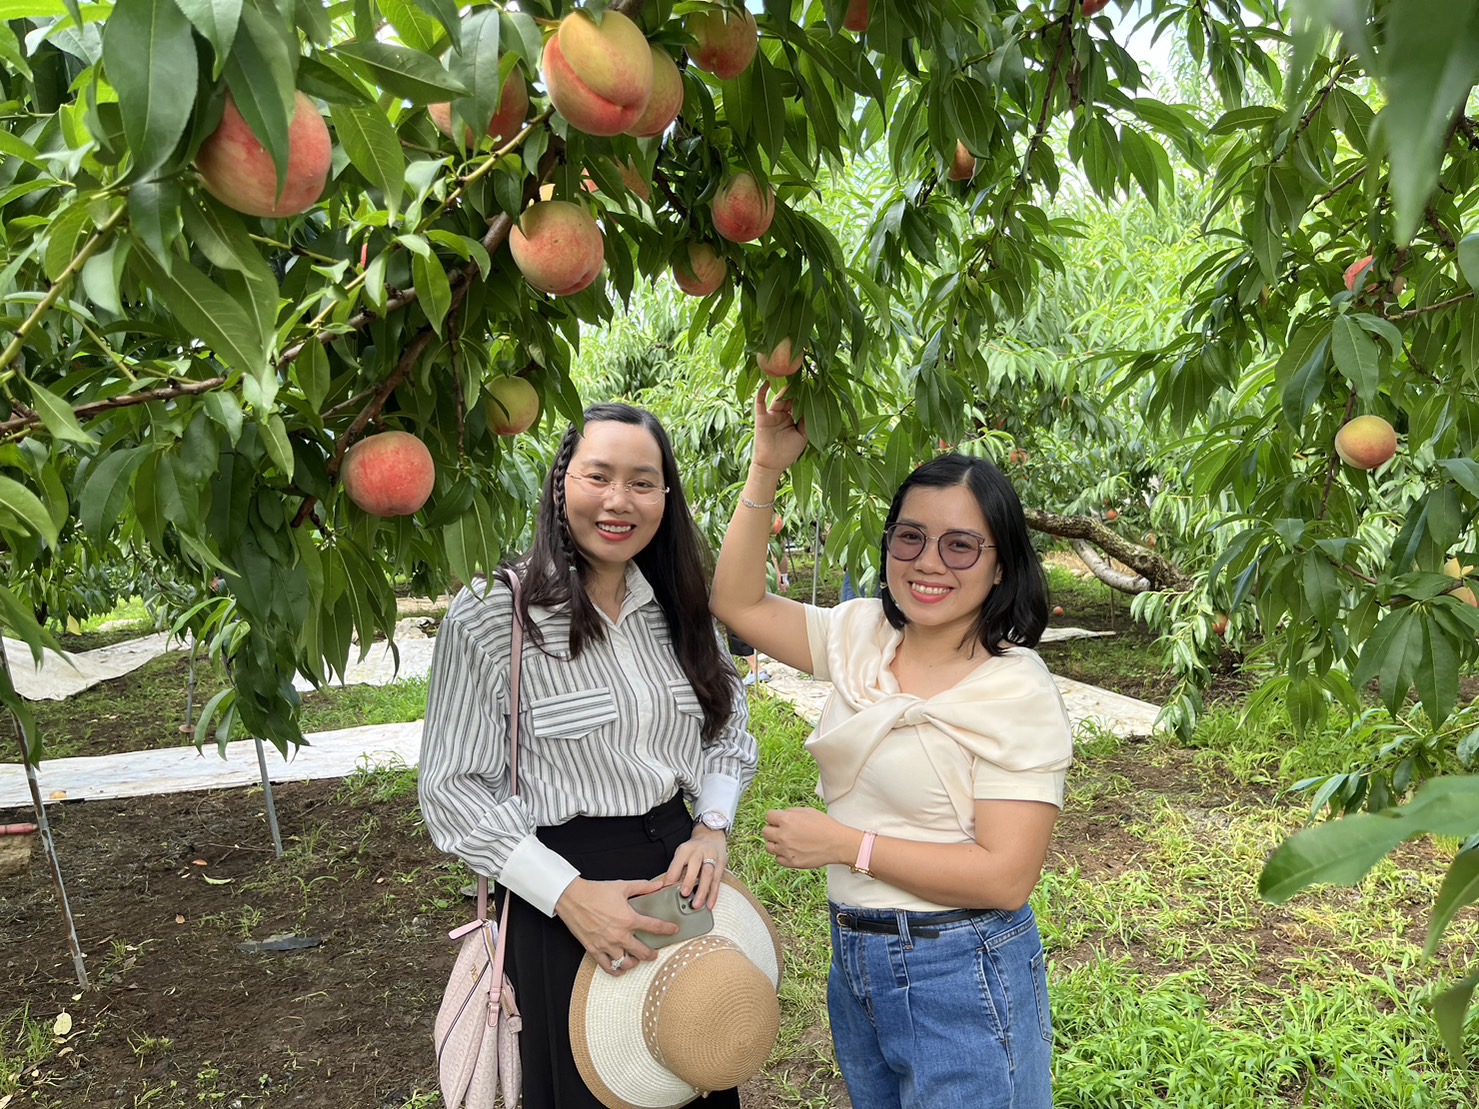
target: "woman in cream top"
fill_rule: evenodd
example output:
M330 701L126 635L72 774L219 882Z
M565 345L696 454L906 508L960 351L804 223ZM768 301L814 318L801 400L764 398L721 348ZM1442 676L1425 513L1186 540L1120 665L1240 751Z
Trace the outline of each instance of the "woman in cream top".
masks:
M1047 587L1016 492L995 465L954 453L917 468L895 494L883 531L883 595L824 610L766 593L764 560L772 506L782 473L808 445L786 399L771 402L764 385L755 402L755 445L749 476L725 538L713 582L711 609L733 632L774 658L834 683L808 750L816 761L825 809L800 808L767 813L766 849L786 868L828 867L833 949L829 980L829 1015L837 1057L855 1109L928 1106L932 1109L1051 1109L1051 1066L1045 956L1028 898L1040 878L1072 753L1070 723L1054 682L1034 650L1047 621Z

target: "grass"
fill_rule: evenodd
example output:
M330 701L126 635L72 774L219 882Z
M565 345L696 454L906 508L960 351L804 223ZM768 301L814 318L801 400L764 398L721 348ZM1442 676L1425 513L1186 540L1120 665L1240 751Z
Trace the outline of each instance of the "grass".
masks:
M1256 896L1257 876L1272 846L1304 821L1301 801L1271 803L1246 783L1281 786L1337 757L1327 737L1315 737L1304 751L1276 726L1241 731L1249 756L1234 760L1228 722L1218 717L1192 751L1160 739L1131 746L1099 732L1087 735L1071 778L1069 813L1119 829L1126 842L1104 845L1115 865L1107 873L1093 851L1062 841L1033 899L1049 953L1055 1040L1055 1106L1100 1109L1170 1105L1214 1109L1272 1109L1293 1104L1334 1107L1470 1107L1479 1096L1479 1076L1454 1067L1444 1052L1425 1002L1437 978L1453 981L1479 956L1479 921L1472 912L1453 929L1434 963L1421 958L1426 916L1454 846L1416 845L1385 861L1359 887L1306 893L1283 908L1267 905ZM733 845L733 865L770 908L788 937L781 1037L770 1064L788 1106L827 1105L819 1090L841 1089L826 1037L825 983L829 958L824 874L783 870L765 854L759 832L765 809L815 804L815 770L801 747L808 730L776 697L752 696L752 726L761 743L761 770L743 805ZM1205 774L1207 762L1216 761L1222 774Z
M8 1099L21 1089L23 1079L29 1070L52 1057L55 1047L51 1030L41 1022L31 1017L29 1004L23 1004L8 1015L0 1013L0 1098Z
M32 703L49 759L192 744L193 731L180 731L186 722L186 686L189 670L188 651L166 652L125 677L101 683L61 701L40 701ZM427 694L426 677L403 679L384 686L358 685L307 692L303 697L301 727L307 732L420 720L424 714ZM220 669L205 661L196 661L195 713L226 684Z

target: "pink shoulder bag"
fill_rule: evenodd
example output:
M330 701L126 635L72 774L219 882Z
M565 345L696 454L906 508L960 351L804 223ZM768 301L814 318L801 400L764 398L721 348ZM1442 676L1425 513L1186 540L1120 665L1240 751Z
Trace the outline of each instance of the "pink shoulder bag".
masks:
M462 941L435 1023L434 1041L437 1051L441 1092L447 1109L493 1109L500 1091L505 1109L515 1109L521 1096L521 1069L518 1038L522 1023L511 984L504 973L509 907L507 896L497 927L488 918L488 878L477 877L477 918L449 933L449 938ZM502 575L513 592L513 627L510 668L509 759L512 793L518 794L517 770L520 678L524 627L519 616L520 582L510 570Z

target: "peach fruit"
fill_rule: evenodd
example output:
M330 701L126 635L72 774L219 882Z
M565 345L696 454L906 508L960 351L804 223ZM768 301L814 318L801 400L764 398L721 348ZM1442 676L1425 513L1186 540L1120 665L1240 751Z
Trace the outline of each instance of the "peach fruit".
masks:
M499 105L490 120L485 133L497 143L513 138L520 130L527 114L529 103L526 81L516 69L508 75L500 94ZM450 103L428 104L428 114L439 130L446 135L452 135ZM476 142L470 127L464 129L464 146L473 147Z
M288 134L289 144L288 163L280 197L276 171L272 157L247 124L228 92L220 126L200 144L195 163L207 191L229 207L244 214L266 217L283 217L301 213L313 206L324 192L331 161L332 145L327 126L313 101L299 90Z
M340 480L346 494L362 511L384 517L412 515L424 505L434 487L435 469L430 452L418 438L406 432L393 430L365 437L351 446L344 456L340 472Z
M958 141L953 161L947 172L947 177L953 181L967 181L974 177L976 170L976 159L966 147L963 142Z
M684 26L697 42L690 54L696 67L726 80L735 78L751 64L758 50L758 27L754 16L742 7L732 8L711 2L706 10L688 15Z
M1104 9L1108 5L1108 0L1083 0L1081 10L1084 17L1091 17Z
M850 0L842 22L843 28L857 33L865 32L869 24L870 12L869 0Z
M538 418L540 407L540 398L534 386L525 378L514 376L506 376L495 379L488 388L490 396L485 402L485 409L490 425L500 436L512 436L528 430Z
M635 122L626 129L626 134L638 137L654 137L662 134L674 120L683 106L684 90L681 74L671 56L656 46L651 46L653 81L651 95L644 109Z
M1354 292L1358 281L1363 272L1372 266L1374 259L1374 255L1367 255L1348 266L1344 272L1344 284L1347 292Z
M726 260L710 244L698 242L680 246L672 265L672 272L676 283L683 292L690 296L703 297L712 294L724 283L728 268Z
M756 241L768 230L774 217L775 199L773 190L761 187L754 175L748 172L740 172L726 180L717 191L711 203L711 213L716 231L724 238L736 242Z
M1363 415L1350 420L1336 433L1334 446L1342 461L1356 469L1373 470L1391 459L1396 452L1398 444L1396 434L1391 424L1379 416Z
M604 258L604 239L596 222L582 205L564 201L545 201L530 205L510 232L508 241L515 263L528 282L539 290L556 295L571 295L587 287L601 270Z
M619 12L607 10L599 24L582 10L566 15L544 48L541 68L545 86L554 107L577 130L595 136L612 136L623 133L640 119L653 92L652 50L636 24Z
M794 345L792 339L788 337L780 340L770 353L757 353L757 363L762 372L772 377L785 377L796 373L802 366L806 352L804 346Z

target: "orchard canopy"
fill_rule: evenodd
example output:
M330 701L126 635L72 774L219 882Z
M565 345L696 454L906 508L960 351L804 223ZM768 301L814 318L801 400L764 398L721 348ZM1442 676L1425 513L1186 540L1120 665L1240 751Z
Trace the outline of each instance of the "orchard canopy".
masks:
M454 3L450 0L0 0L0 537L6 550L2 621L38 653L58 620L106 608L121 579L170 597L175 614L229 662L234 686L209 706L198 739L244 733L297 742L296 669L327 681L394 619L393 578L429 591L472 576L521 544L548 452L540 436L579 416L581 359L669 421L706 527L722 519L745 458L746 405L766 373L782 375L815 444L784 494L800 518L830 523L826 557L861 573L873 558L888 495L915 464L947 445L997 459L1015 479L1039 530L1068 539L1158 627L1183 683L1166 719L1189 730L1209 661L1227 644L1248 644L1268 665L1259 696L1285 704L1296 728L1383 711L1396 755L1327 782L1316 802L1387 822L1361 842L1375 854L1417 832L1479 833L1475 714L1459 685L1477 657L1479 346L1478 122L1468 113L1479 70L1479 5L1465 0L824 0ZM1373 815L1448 770L1449 808L1421 790L1400 821ZM1326 859L1267 876L1270 895L1288 895ZM41 741L6 675L0 689L39 754ZM1440 911L1474 899L1475 854L1466 873ZM1150 46L1172 64L1162 79L1141 63Z

